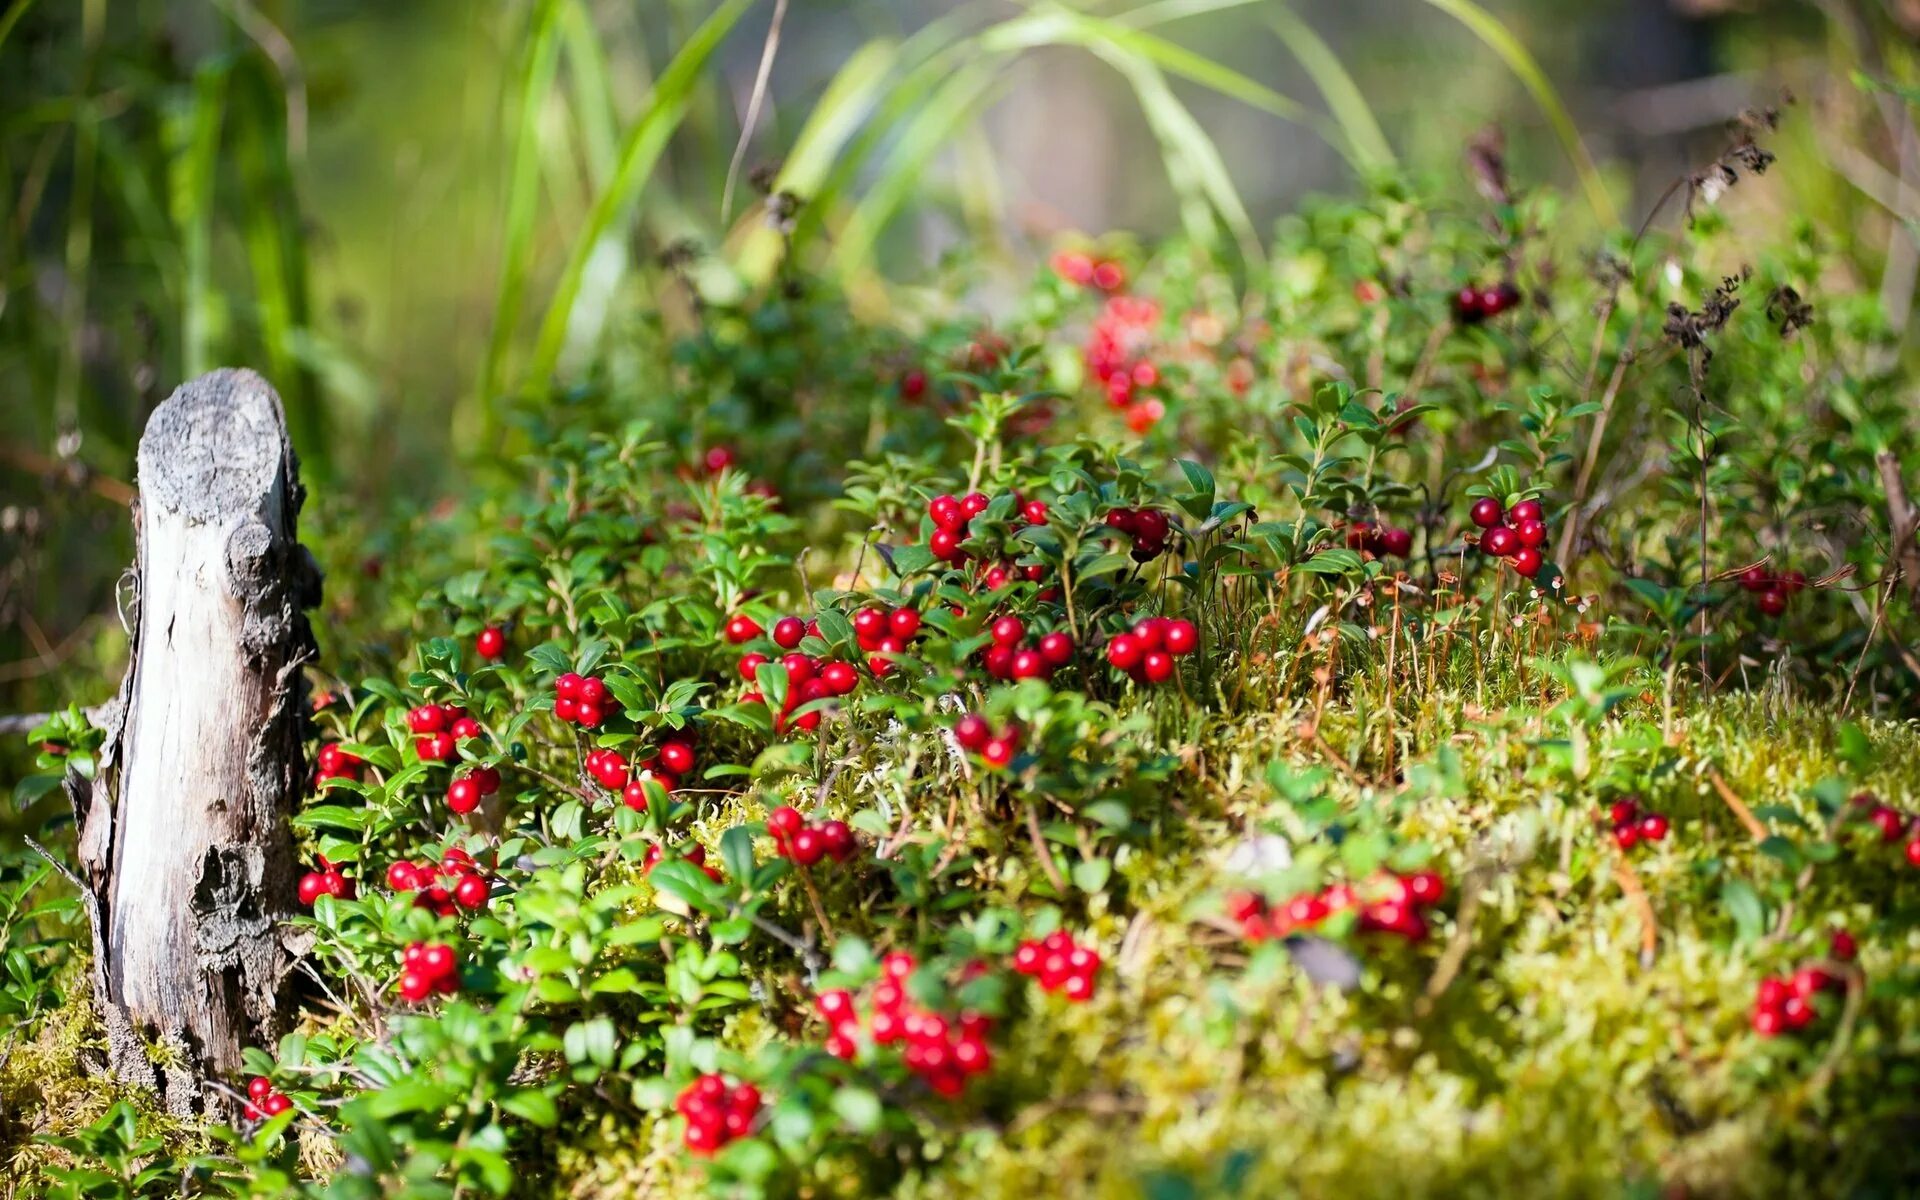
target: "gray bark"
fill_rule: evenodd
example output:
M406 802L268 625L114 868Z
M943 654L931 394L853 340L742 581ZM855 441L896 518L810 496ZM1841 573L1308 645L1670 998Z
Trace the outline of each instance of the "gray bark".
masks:
M116 1075L158 1088L175 1113L227 1110L222 1091L204 1086L210 1078L232 1083L247 1044L270 1048L280 1032L291 969L303 946L282 923L295 909L296 864L287 819L307 779L302 747L306 687L301 667L315 652L304 610L319 601L319 571L297 539L296 515L304 497L278 396L250 370L220 370L186 384L153 412L138 448L137 597L129 664L117 699L101 716L107 737L93 782L69 775L95 953L94 986Z

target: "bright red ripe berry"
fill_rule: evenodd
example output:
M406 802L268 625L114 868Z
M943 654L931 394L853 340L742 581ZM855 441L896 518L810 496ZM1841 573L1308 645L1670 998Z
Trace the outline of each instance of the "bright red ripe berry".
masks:
M1803 572L1796 570L1790 570L1781 574L1779 582L1782 589L1789 596L1796 594L1808 586L1808 578Z
M1920 868L1920 838L1916 838L1908 842L1905 848L1905 856L1908 863L1916 868Z
M1788 997L1779 1010L1789 1029L1800 1029L1811 1023L1817 1015L1817 1011L1807 999L1796 995Z
M1779 1008L1757 1008L1753 1010L1750 1019L1752 1027L1760 1036L1769 1038L1777 1036L1786 1030L1786 1018Z
M1015 746L1011 739L1003 736L991 738L982 745L979 752L982 758L989 767L999 769L1006 767L1013 759L1015 752Z
M1517 537L1511 528L1503 525L1495 525L1483 534L1479 544L1482 552L1492 557L1504 557L1516 553L1521 547Z
M968 521L984 512L991 504L990 498L983 493L977 491L969 493L960 499L960 507Z
M992 645L987 648L983 662L986 671L995 678L1005 679L1010 678L1014 652L1011 647L1002 645Z
M736 613L729 618L724 628L724 636L727 641L734 644L744 643L761 635L763 630L756 620L744 613Z
M845 861L855 849L855 841L849 826L845 822L838 820L830 820L819 825L819 835L827 855L838 861Z
M1108 643L1106 651L1107 660L1113 667L1128 672L1139 666L1145 654L1145 649L1137 638L1130 634L1120 634L1113 637Z
M987 721L979 715L969 713L960 718L954 727L954 735L957 742L967 750L980 751L993 734Z
M993 642L998 645L1011 647L1017 645L1025 636L1026 631L1024 623L1017 616L1007 615L999 618L993 622L990 631Z
M883 610L873 607L863 607L854 613L851 623L857 637L864 642L876 642L887 634L887 615Z
M660 746L659 757L661 766L676 775L683 775L692 770L696 760L694 751L687 743L678 741L667 741Z
M778 838L789 838L803 828L805 822L801 813L793 806L781 806L769 813L767 820L769 830Z
M882 957L882 972L886 978L897 982L907 979L918 966L917 959L912 953L905 951L892 951Z
M437 981L451 976L456 968L455 957L452 948L442 943L428 943L423 946L419 961L419 968L431 979Z
M1749 592L1756 593L1766 590L1773 586L1773 580L1762 565L1754 565L1744 570L1739 577L1742 587Z
M1635 820L1639 811L1638 803L1630 799L1624 799L1613 802L1609 808L1609 817L1612 824L1616 826L1624 825Z
M1881 804L1876 806L1869 812L1869 819L1879 830L1882 840L1889 843L1898 840L1904 832L1908 823L1905 815L1889 806Z
M1042 637L1038 644L1038 651L1043 660L1051 666L1061 666L1071 661L1074 651L1073 639L1067 634L1062 632L1053 632Z
M1515 504L1506 515L1508 523L1515 526L1530 521L1544 521L1544 511L1539 501L1535 499L1525 499Z
M966 519L959 500L951 495L943 494L933 498L928 504L928 515L938 530L958 533Z
M1501 524L1504 514L1502 506L1499 501L1491 497L1482 497L1474 502L1469 513L1471 521L1477 526L1483 529L1490 529Z
M946 529L937 529L930 536L928 542L929 551L941 562L955 562L965 557L965 553L961 548L963 538L959 532Z
M1857 941L1849 931L1843 929L1835 932L1830 940L1829 953L1832 958L1842 962L1853 961L1857 956L1858 950Z
M1795 996L1809 1000L1819 992L1838 983L1835 978L1817 967L1803 967L1794 972L1788 985Z
M1046 524L1049 518L1049 510L1045 501L1036 499L1026 501L1022 506L1021 512L1023 518L1028 524L1035 525Z
M1522 546L1512 555L1512 564L1515 571L1524 577L1531 578L1535 577L1545 563L1539 551L1531 547Z
M1512 527L1520 544L1524 547L1537 548L1545 542L1547 535L1547 529L1544 523L1538 519L1516 520Z
M1175 669L1173 657L1164 651L1150 651L1142 658L1141 671L1149 683L1161 683L1172 677Z
M851 692L857 687L859 678L857 669L848 663L840 661L830 661L821 668L820 679L831 695L842 696Z
M784 655L780 660L787 673L790 688L800 688L813 679L816 670L814 660L807 655L795 652Z
M1380 552L1398 557L1405 557L1410 554L1412 546L1412 533L1404 528L1388 527L1381 530L1380 541Z
M387 884L393 891L408 892L415 890L419 885L414 866L407 861L397 861L389 865L386 876Z
M1444 879L1437 872L1423 871L1407 876L1406 881L1408 893L1415 904L1424 907L1434 905L1444 898L1446 887Z
M471 776L463 775L454 779L449 785L446 797L448 806L454 813L462 815L473 812L479 805L482 796L477 783Z
M819 862L826 852L826 847L820 834L815 828L804 826L792 834L788 842L790 856L802 866L810 866Z
M1782 1006L1791 994L1786 982L1780 978L1770 976L1762 979L1756 991L1756 1005L1762 1008L1777 1009Z
M1172 655L1181 656L1192 653L1197 646L1198 636L1197 629L1192 622L1182 619L1167 621L1163 628L1162 641L1166 652Z
M325 883L321 874L309 871L300 878L297 890L298 900L301 905L310 907L315 903L319 896L326 893Z
M506 645L506 635L500 627L490 626L481 630L476 637L475 646L480 657L487 660L497 660L504 656Z
M604 718L604 712L602 706L596 702L583 700L578 703L575 718L578 724L589 729L598 727Z
M798 646L805 635L805 623L797 617L788 616L777 621L773 628L772 638L777 645L784 649L791 650Z
M1158 617L1149 617L1136 622L1131 632L1145 653L1164 649L1165 630L1168 623L1166 619Z
M1014 654L1010 667L1010 674L1016 679L1042 678L1048 674L1047 663L1037 650L1021 649Z
M399 982L399 991L402 998L410 1002L417 1003L426 999L433 991L433 982L425 973L415 970L402 971Z
M447 710L438 704L424 704L411 709L406 717L410 730L416 734L429 734L446 730L448 718Z
M1757 603L1762 613L1770 617L1777 617L1783 614L1787 606L1787 593L1778 587L1770 587L1758 593Z
M1618 828L1614 831L1614 839L1621 850L1631 850L1640 840L1640 835L1637 827L1629 825Z
M266 1116L271 1117L279 1115L291 1109L292 1105L290 1098L280 1092L271 1092L260 1101L260 1107Z
M1638 828L1641 838L1650 842L1663 841L1669 832L1670 824L1668 817L1663 814L1653 813L1641 818Z
M265 1076L255 1076L250 1079L248 1085L248 1094L251 1099L257 1102L262 1100L273 1091L272 1082Z
M463 876L453 891L453 899L460 907L468 909L478 909L486 904L490 895L490 887L485 878L478 874L468 874Z
M888 615L887 623L889 632L895 637L903 640L913 638L917 633L921 625L921 616L918 610L905 606L892 610Z

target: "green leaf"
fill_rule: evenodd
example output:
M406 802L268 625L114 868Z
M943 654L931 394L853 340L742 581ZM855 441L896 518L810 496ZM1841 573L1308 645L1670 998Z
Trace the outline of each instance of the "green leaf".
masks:
M843 1086L835 1092L832 1101L833 1110L854 1132L864 1134L871 1133L878 1128L882 1114L881 1101L875 1093L863 1087Z
M554 1100L543 1091L527 1090L508 1094L500 1103L502 1109L540 1128L550 1128L558 1124L558 1111Z
M1764 904L1756 890L1744 880L1729 877L1722 886L1721 903L1735 924L1739 943L1759 940L1764 931L1766 917Z

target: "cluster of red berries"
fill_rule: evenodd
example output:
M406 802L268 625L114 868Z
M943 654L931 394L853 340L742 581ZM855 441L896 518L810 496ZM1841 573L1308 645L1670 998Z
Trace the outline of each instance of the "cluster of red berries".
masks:
M1659 842L1666 838L1670 830L1670 819L1664 814L1645 810L1639 797L1629 796L1611 803L1605 811L1605 817L1610 826L1617 846L1623 851L1631 849L1641 843Z
M964 749L978 755L988 767L997 770L1005 768L1017 754L1021 739L1019 728L1010 724L996 733L986 719L978 714L970 713L960 717L953 729L954 740Z
M675 1108L687 1121L683 1142L687 1149L701 1156L711 1155L736 1139L749 1135L762 1104L761 1094L754 1084L743 1082L731 1087L720 1074L705 1074L696 1079L680 1092L675 1101Z
M1452 299L1456 319L1464 324L1474 324L1499 315L1516 306L1522 298L1522 293L1510 280L1492 287L1480 288L1470 285L1461 287Z
M991 642L983 651L983 665L989 675L1000 680L1050 679L1056 669L1069 663L1075 652L1074 642L1068 633L1056 631L1042 635L1031 645L1027 644L1027 627L1019 616L1007 615L996 619L989 628Z
M484 628L476 635L475 648L481 659L488 661L497 661L504 657L506 649L506 636L504 630L497 626L489 626Z
M497 793L501 784L501 776L496 768L483 766L473 768L454 777L449 783L446 795L447 806L454 814L463 815L473 812L485 797Z
M1762 613L1769 617L1779 617L1785 612L1789 599L1807 587L1809 581L1805 574L1796 570L1773 575L1757 564L1742 572L1739 578L1743 588L1755 596L1755 603Z
M1175 659L1192 654L1198 645L1198 631L1194 624L1183 619L1149 617L1136 622L1130 631L1115 635L1106 646L1106 659L1111 666L1126 673L1137 683L1159 684L1172 677L1176 669Z
M1480 536L1479 547L1482 552L1496 558L1507 559L1517 573L1528 578L1535 577L1545 561L1539 549L1546 541L1548 534L1542 506L1537 500L1525 499L1506 511L1499 501L1491 497L1481 497L1470 508L1470 520L1484 531Z
M939 494L928 501L927 514L934 527L927 544L930 552L941 562L958 563L969 557L960 544L967 539L969 522L991 507L992 498L977 490L957 498L949 494ZM1048 509L1044 500L1024 500L1015 493L1015 506L1020 516L1015 525L1044 525L1048 519Z
M704 846L696 843L683 854L676 853L675 857L683 860L699 868L713 881L718 882L722 876L718 869L706 864L706 850ZM656 842L649 845L643 860L643 874L650 873L653 868L666 860L666 848L660 843Z
M1821 1015L1814 999L1824 992L1845 990L1845 980L1818 965L1804 965L1787 977L1771 976L1763 978L1758 985L1750 1018L1753 1029L1763 1037L1769 1038L1804 1029ZM1857 943L1849 932L1842 930L1835 933L1830 944L1831 958L1843 962L1850 962L1857 955Z
M858 646L869 655L868 666L876 677L887 675L893 668L892 662L883 655L901 654L920 630L922 621L920 612L909 605L888 609L877 606L864 606L853 613L851 623ZM856 678L850 675L843 689L832 694L841 695L852 690ZM781 625L775 625L775 642L780 643ZM837 682L829 687L841 686Z
M553 713L559 720L589 729L598 727L604 719L608 691L603 681L594 677L584 677L574 672L566 672L555 679Z
M1430 870L1404 875L1383 871L1365 890L1365 896L1350 883L1334 883L1314 892L1299 893L1279 905L1269 906L1265 897L1253 892L1237 893L1227 898L1226 911L1249 941L1258 942L1315 929L1333 915L1358 908L1359 926L1363 931L1391 933L1413 941L1423 940L1427 933L1424 911L1438 904L1446 894L1445 880Z
M845 822L836 819L822 822L807 822L801 813L793 806L782 806L769 813L767 824L779 854L803 867L809 867L829 857L838 862L847 861L857 847L853 833Z
M1109 406L1122 412L1129 429L1141 435L1149 431L1165 416L1165 403L1156 396L1139 394L1160 384L1160 373L1151 358L1155 340L1154 332L1162 314L1158 303L1139 296L1119 295L1110 298L1094 322L1082 351L1088 374L1102 385Z
M993 1058L986 1040L992 1029L992 1018L969 1011L950 1017L909 1004L904 983L918 965L912 954L896 951L883 956L881 978L867 992L867 1017L863 1027L858 999L847 989L826 990L815 999L815 1009L832 1029L823 1046L828 1054L846 1061L857 1061L868 1045L879 1047L905 1043L901 1055L903 1064L939 1095L951 1098L963 1093L967 1078L987 1071Z
M364 763L360 757L346 750L339 743L326 743L319 747L316 757L315 786L319 786L331 779L359 780L360 770Z
M243 1108L243 1116L250 1121L264 1120L287 1111L293 1107L290 1098L275 1088L270 1079L264 1076L256 1076L249 1079L247 1089L249 1101Z
M779 659L787 674L788 685L780 712L774 716L775 731L785 732L791 719L792 726L803 732L811 732L818 728L822 714L818 709L792 717L795 709L811 702L843 695L853 691L858 683L858 671L850 664L838 661L824 662L794 651ZM768 660L755 652L742 657L739 666L741 673L750 681L754 679L758 666ZM742 694L742 703L765 705L765 695L755 688Z
M428 703L408 710L407 721L410 730L415 736L415 747L418 758L424 762L441 762L453 757L459 743L478 736L483 732L480 725L462 706Z
M1125 269L1115 260L1099 258L1079 250L1063 249L1053 253L1050 264L1055 273L1064 280L1077 286L1095 288L1107 292L1115 292L1126 285Z
M1920 827L1911 816L1875 799L1867 792L1854 797L1854 804L1867 809L1867 818L1878 830L1883 842L1892 843L1900 840L1912 830L1913 834L1907 841L1904 852L1907 863L1920 869Z
M311 907L321 895L330 895L340 899L353 899L356 893L355 884L324 856L317 856L319 870L304 873L298 883L298 897L300 905Z
M386 877L389 888L400 893L416 892L415 906L432 909L439 916L452 916L458 909L477 910L487 904L491 889L489 880L466 851L454 846L445 852L438 867L426 862L396 861L389 866Z
M692 743L679 738L663 742L655 754L644 759L636 766L617 750L603 747L589 752L585 759L586 770L603 786L620 794L623 804L635 811L647 811L646 783L652 782L668 793L676 791L682 777L693 770L698 762Z
M1374 522L1359 522L1347 527L1346 540L1349 549L1364 550L1377 556L1391 555L1404 558L1410 554L1412 546L1412 535L1409 530Z
M1047 992L1060 994L1077 1003L1091 999L1103 960L1095 949L1077 943L1066 931L1058 930L1043 938L1024 940L1017 946L1012 962L1014 971L1033 978Z
M1167 516L1157 509L1135 509L1122 507L1111 510L1105 515L1104 524L1129 536L1132 540L1131 557L1137 562L1146 563L1166 551L1171 526Z
M453 949L445 943L415 941L406 946L403 955L403 967L398 987L401 997L411 1003L420 1003L435 994L452 994L459 990L458 960Z

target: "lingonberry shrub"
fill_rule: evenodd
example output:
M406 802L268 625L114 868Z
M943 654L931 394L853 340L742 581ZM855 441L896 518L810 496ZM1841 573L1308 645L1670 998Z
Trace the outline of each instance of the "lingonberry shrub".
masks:
M281 1044L248 1052L245 1071L289 1089L221 1147L284 1195L348 1186L617 1194L621 1181L764 1196L898 1190L981 1192L1031 1171L1043 1195L1174 1179L1152 1154L1154 1113L1202 1113L1207 1153L1269 1155L1283 1167L1217 1191L1337 1190L1427 1121L1444 1120L1596 1194L1697 1169L1710 1191L1722 1138L1731 1112L1753 1171L1876 1129L1863 1097L1917 1013L1893 963L1919 878L1912 732L1887 719L1914 701L1904 580L1890 570L1875 449L1904 427L1894 342L1863 307L1806 324L1784 294L1833 277L1813 237L1794 234L1733 281L1729 224L1704 204L1691 232L1569 248L1550 198L1518 191L1469 213L1387 186L1283 224L1268 264L1223 274L1194 251L1073 242L995 322L933 316L915 336L858 322L830 285L788 262L778 288L703 302L669 343L666 322L634 328L619 370L515 409L516 457L443 517L390 531L377 575L358 570L365 548L328 542L330 652L312 671L313 794L294 816L300 852L282 904L310 951L313 995ZM39 731L43 796L101 744L78 715ZM1421 1138L1422 1179L1469 1191L1502 1169ZM1833 1031L1834 1064L1796 1061L1791 1037L1748 1070L1751 1032ZM1773 948L1844 923L1859 932L1791 965ZM1532 1086L1549 1086L1572 1145L1537 1121ZM1620 1080L1658 1080L1651 1108Z

